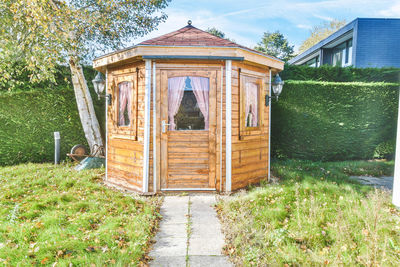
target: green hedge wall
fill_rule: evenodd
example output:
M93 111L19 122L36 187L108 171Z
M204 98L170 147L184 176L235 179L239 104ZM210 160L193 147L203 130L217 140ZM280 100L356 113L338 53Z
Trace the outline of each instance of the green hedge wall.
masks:
M305 66L289 65L285 65L284 70L280 74L283 80L292 80L315 81L345 82L383 82L396 83L400 82L400 68L373 68L335 67L326 65L316 68Z
M284 157L327 161L336 160L369 159L373 158L376 148L383 143L395 140L399 84L384 83L341 83L306 81L289 81L285 82L284 88L278 102L272 101L272 135L271 140L274 157Z
M53 131L59 131L61 135L61 159L66 158L66 153L68 153L73 145L78 144L82 144L87 145L78 114L74 93L72 89L53 89L11 93L5 93L0 95L0 165L7 165L16 164L24 162L41 162L52 161L54 158L54 142ZM98 101L94 99L99 120L104 119L104 114Z

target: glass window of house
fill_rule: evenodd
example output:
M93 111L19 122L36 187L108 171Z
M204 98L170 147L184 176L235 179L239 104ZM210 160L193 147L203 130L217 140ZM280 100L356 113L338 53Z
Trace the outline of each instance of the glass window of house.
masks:
M319 56L317 56L303 64L304 65L311 67L318 67L319 65Z
M118 126L130 126L131 122L132 110L131 97L132 99L132 82L129 82L125 81L118 84Z
M209 78L204 77L186 76L180 77L168 78L168 105L169 111L168 115L169 119L169 131L180 130L209 130Z
M347 41L346 48L346 65L348 65L352 64L352 39L351 39Z
M333 56L332 65L335 66L339 66L343 67L345 65L346 53L346 42L343 43L333 48Z

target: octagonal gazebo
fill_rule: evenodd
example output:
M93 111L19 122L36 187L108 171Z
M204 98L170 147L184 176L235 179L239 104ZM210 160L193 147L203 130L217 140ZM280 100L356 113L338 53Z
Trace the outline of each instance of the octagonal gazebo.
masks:
M270 142L270 106L265 95L271 95L271 77L283 69L284 63L278 59L207 33L189 24L179 30L140 43L132 47L105 55L94 60L94 68L106 75L107 94L111 100L107 106L106 125L106 182L114 186L143 193L155 193L165 191L208 191L227 192L239 189L269 178Z

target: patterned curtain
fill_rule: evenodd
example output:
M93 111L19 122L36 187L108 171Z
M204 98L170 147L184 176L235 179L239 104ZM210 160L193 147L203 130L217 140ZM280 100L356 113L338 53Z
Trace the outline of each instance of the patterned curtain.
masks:
M132 87L132 83L130 82L122 82L118 84L119 92L119 126L129 126L131 121L131 113L132 107L131 103Z
M168 81L168 108L169 126L169 130L175 130L176 128L175 118L174 118L178 111L184 94L185 85L185 81L186 77L175 77L173 78L169 78Z
M205 130L209 130L209 80L208 78L200 77L190 77L193 91L199 106L199 108L203 115L205 124Z
M247 82L245 86L245 110L246 122L245 126L248 127L257 127L258 125L258 85L254 83L248 82Z

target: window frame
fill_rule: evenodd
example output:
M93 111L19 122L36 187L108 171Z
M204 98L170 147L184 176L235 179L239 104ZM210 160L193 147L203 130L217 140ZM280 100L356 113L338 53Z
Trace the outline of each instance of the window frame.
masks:
M240 97L239 102L240 100L239 107L240 107L239 114L239 123L240 139L243 139L244 136L258 135L262 134L264 113L263 104L263 100L265 96L264 91L265 93L265 77L241 70L239 78L240 88ZM246 116L245 112L246 112L245 106L246 102L245 85L249 80L257 84L258 86L258 123L256 127L246 127Z
M124 139L137 140L138 126L137 122L138 120L138 95L137 76L137 72L132 72L115 75L113 75L112 90L112 102L111 104L112 114L111 118L113 126L111 132L114 137ZM119 107L120 103L119 92L119 84L125 82L132 82L132 92L130 101L132 106L131 110L130 119L130 125L119 125Z

